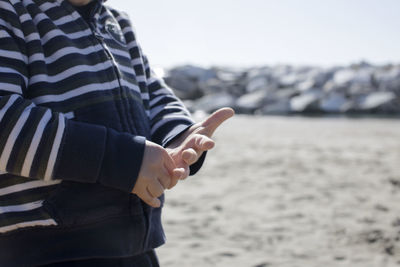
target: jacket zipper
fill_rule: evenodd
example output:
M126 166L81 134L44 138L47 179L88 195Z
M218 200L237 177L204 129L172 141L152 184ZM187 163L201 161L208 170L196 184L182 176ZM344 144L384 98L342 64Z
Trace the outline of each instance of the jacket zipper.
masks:
M105 52L106 56L109 61L111 61L113 72L118 81L119 89L121 97L121 101L120 101L122 106L125 111L129 111L129 107L127 107L124 103L123 95L123 91L121 81L121 76L115 62L115 60L112 54L108 49L105 44L104 39L97 31L96 27L93 22L89 22L89 26L95 38L102 47ZM125 130L129 131L133 133L137 133L133 126L129 124L128 120L126 126L124 130ZM121 120L124 115L125 114L121 114ZM122 119L121 122L122 124Z
M107 58L111 61L113 68L114 73L118 79L118 82L120 87L122 86L120 81L121 77L121 76L118 70L117 69L114 58L110 51L109 51L105 45L104 40L104 39L101 35L96 32L93 32L95 37L102 46L106 54Z

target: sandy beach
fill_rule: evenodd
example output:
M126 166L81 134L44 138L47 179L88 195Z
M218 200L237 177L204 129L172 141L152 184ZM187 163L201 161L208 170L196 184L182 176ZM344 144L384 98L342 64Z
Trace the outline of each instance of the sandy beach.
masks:
M167 191L163 219L168 243L157 251L163 267L205 267L209 266L228 267L268 267L272 266L287 267L303 266L308 267L332 266L371 267L400 266L400 121L391 119L371 119L276 117L261 117L237 116L222 127L215 135L217 146L207 157L206 163L197 175L181 182L171 191Z

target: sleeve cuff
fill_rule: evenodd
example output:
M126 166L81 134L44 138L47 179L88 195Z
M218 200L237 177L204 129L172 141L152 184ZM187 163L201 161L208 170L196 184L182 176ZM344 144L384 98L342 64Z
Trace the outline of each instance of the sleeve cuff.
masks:
M100 184L118 189L130 193L133 189L140 171L145 147L145 137L132 135L127 133L120 133L111 129L108 129L107 134L107 142L101 172L100 170L99 180Z
M199 171L203 164L205 160L207 152L204 152L197 161L193 164L189 166L190 170L190 171L189 175L191 176L195 174Z
M192 123L188 123L186 124L181 124L177 125L170 130L164 137L162 141L160 142L161 146L166 147L167 147L169 143L170 143L176 138L177 138L187 130L194 124Z
M87 183L97 183L127 192L131 192L136 182L141 166L145 145L145 137L136 136L126 133L121 133L109 128L102 126L67 120L68 126L63 140L61 153L59 157L54 175L54 179L59 179Z

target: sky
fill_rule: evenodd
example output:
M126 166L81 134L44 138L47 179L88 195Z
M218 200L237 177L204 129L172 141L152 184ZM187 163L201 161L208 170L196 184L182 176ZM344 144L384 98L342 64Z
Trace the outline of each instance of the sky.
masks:
M282 64L331 66L336 65L346 65L364 60L375 64L400 63L400 0L231 0L203 0L199 1L181 0L107 0L107 4L128 13L136 30L139 43L152 64L162 68L185 64L192 64L206 67L217 66L245 67Z

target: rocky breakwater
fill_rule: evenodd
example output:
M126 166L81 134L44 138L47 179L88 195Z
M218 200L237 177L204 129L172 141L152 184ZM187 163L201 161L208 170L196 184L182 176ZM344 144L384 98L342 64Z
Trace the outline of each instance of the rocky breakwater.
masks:
M317 67L299 67L285 65L260 67L245 69L234 69L218 67L204 68L189 65L176 67L166 71L165 81L186 104L191 111L201 110L211 112L223 106L233 107L237 113L254 114L281 114L285 115L294 114L371 114L400 115L400 65L376 66L363 62L344 67L321 68Z

